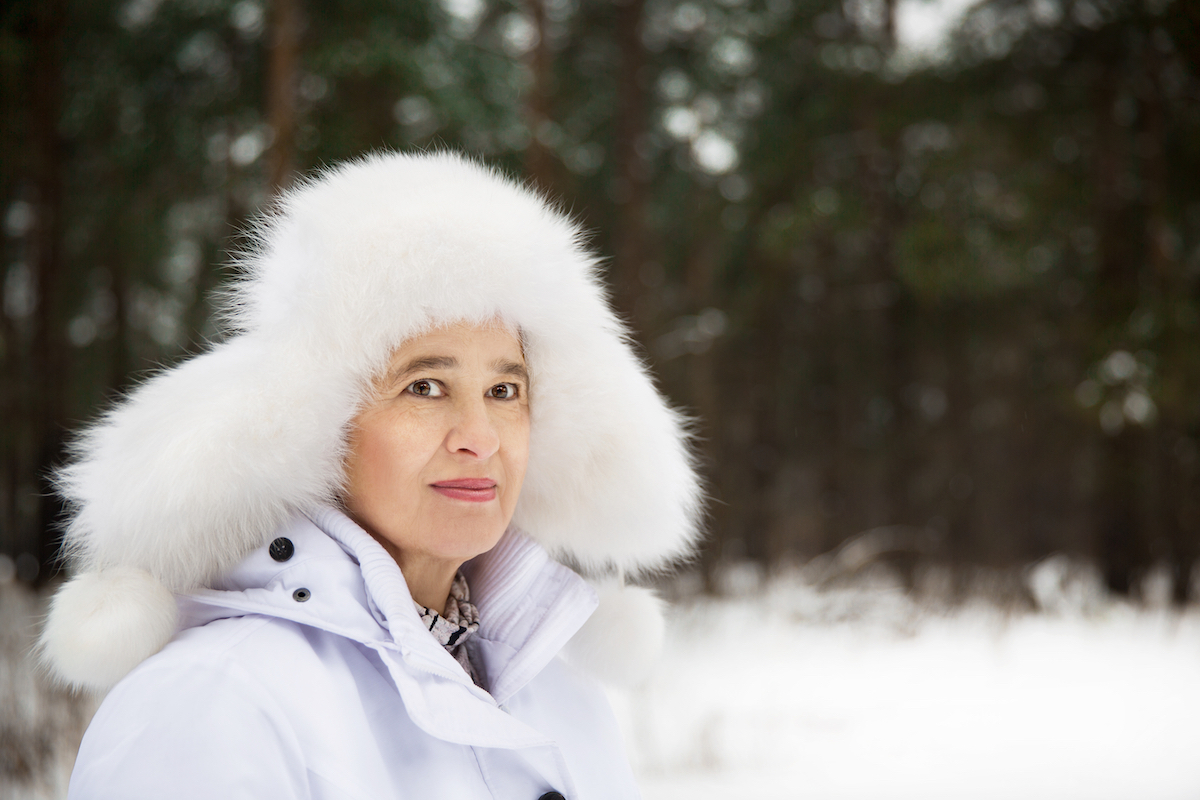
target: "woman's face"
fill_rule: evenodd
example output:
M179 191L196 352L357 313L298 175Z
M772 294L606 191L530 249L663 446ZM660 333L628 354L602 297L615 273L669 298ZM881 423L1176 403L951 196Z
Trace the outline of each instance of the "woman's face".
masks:
M460 324L437 329L404 343L393 355L387 374L376 386L373 400L356 416L350 436L345 503L349 514L401 561L431 561L457 565L494 547L510 522L522 485L528 457L529 423L528 377L520 344L515 335L503 327Z

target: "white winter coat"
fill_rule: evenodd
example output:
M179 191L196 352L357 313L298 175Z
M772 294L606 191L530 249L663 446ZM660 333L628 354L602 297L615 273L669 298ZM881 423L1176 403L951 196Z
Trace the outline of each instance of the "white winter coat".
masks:
M399 567L377 542L339 511L325 507L308 518L298 516L277 533L294 544L294 554L281 564L260 547L212 588L179 598L182 630L161 652L147 659L110 692L85 735L71 781L70 800L101 798L380 800L384 798L537 800L550 791L571 798L603 800L638 797L613 715L598 683L559 657L559 651L595 610L597 593L574 572L549 558L541 545L511 529L494 549L463 566L480 614L480 629L469 644L472 660L489 691L477 687L420 622Z

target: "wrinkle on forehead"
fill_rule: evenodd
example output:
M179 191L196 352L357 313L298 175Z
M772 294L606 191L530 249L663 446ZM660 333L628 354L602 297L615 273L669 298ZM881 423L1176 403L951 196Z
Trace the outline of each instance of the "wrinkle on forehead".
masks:
M407 377L425 371L444 369L456 369L460 364L454 356L434 355L418 357L410 361L398 363L388 371L384 381L384 386L392 387L401 382ZM529 380L528 371L523 363L502 358L495 360L489 365L492 371L498 376L518 377L527 384Z
M424 370L443 369L452 369L458 366L458 359L452 354L432 353L405 360L403 354L406 348L414 342L427 336L458 328L463 328L480 331L502 331L511 335L520 354L520 361L501 358L494 361L489 365L496 374L517 377L529 384L530 378L526 360L525 333L517 326L509 324L500 319L493 319L482 323L463 321L430 327L406 340L393 350L386 365L376 379L371 383L376 391L388 391L407 376Z

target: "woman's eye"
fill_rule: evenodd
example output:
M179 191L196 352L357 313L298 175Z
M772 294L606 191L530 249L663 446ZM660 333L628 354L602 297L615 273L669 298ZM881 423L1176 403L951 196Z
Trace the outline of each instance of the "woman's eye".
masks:
M407 387L406 391L417 396L428 397L435 397L442 396L442 392L440 386L434 382L429 380L420 380L414 382Z
M517 385L510 383L503 383L492 387L489 391L489 396L498 399L511 399L517 396L518 392Z

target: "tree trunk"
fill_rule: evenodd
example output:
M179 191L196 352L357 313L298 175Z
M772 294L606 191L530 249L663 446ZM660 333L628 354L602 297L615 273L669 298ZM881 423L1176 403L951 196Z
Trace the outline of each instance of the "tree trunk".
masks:
M268 180L273 192L277 194L291 184L294 171L295 141L297 122L297 100L301 19L299 0L272 0L268 33L267 114L273 135L273 139L268 156Z
M25 418L25 408L22 399L25 386L20 361L20 344L16 327L6 314L0 313L0 350L3 354L3 383L0 387L0 414L10 422L4 429L0 442L3 446L3 460L0 464L0 542L0 552L7 552L15 548L17 531L21 527L18 512L19 481L22 470L21 423Z
M906 307L900 295L902 285L895 273L895 231L898 213L890 191L894 165L894 145L883 140L873 103L866 97L867 105L861 108L859 170L862 189L871 222L870 260L861 289L860 320L864 360L857 365L864 373L862 387L871 402L885 404L891 415L871 442L872 479L862 485L868 513L866 523L871 526L911 523L906 487L911 468L905 446L904 428L909 416L904 414L901 396L908 372L908 355L902 316Z
M61 50L66 9L64 0L44 0L34 13L33 72L30 98L35 218L30 240L36 297L30 350L32 370L33 401L30 405L35 443L37 484L39 490L36 540L30 548L43 567L38 578L46 578L53 569L58 534L56 526L62 509L48 477L51 469L61 460L68 369L68 354L61 322L63 211L62 167L63 147L58 127L61 101Z
M525 112L531 138L525 154L525 171L530 180L544 192L553 193L556 187L554 156L545 142L545 126L551 121L552 63L548 40L544 0L527 0L527 6L535 31L535 43L529 54L529 67L531 74L531 82L525 105Z
M882 35L883 39L882 43L883 55L885 59L890 57L894 51L896 42L895 15L896 0L884 0L884 4L883 8L884 14Z
M613 238L614 259L611 274L612 287L617 308L639 333L646 334L653 328L653 320L645 318L644 307L638 304L641 269L649 257L646 221L648 167L637 146L646 128L646 98L641 75L646 60L640 34L645 0L627 0L617 7L616 34L620 55L617 89L616 138L614 145L617 214Z
M1097 141L1094 165L1094 219L1098 234L1099 282L1096 306L1099 330L1120 331L1112 343L1113 349L1124 344L1126 324L1137 304L1139 295L1138 266L1141 255L1130 232L1129 210L1120 197L1118 187L1125 161L1119 147L1121 136L1112 114L1120 82L1116 67L1109 65L1100 75L1096 90ZM1124 429L1107 437L1103 451L1097 529L1097 553L1108 587L1116 593L1128 595L1135 591L1140 577L1150 560L1140 519L1138 494L1139 462L1142 455L1141 432L1126 425Z
M706 591L716 591L716 573L730 543L730 498L723 496L726 485L722 475L723 457L719 395L717 384L717 353L715 347L710 347L702 352L685 356L687 363L688 391L693 411L698 418L697 423L706 475L713 497L711 508L711 534L701 555ZM712 210L701 196L695 204L696 230L710 232L698 237L688 253L684 276L687 305L695 313L712 305L714 276L719 263L720 230L712 222Z
M1165 556L1171 573L1173 601L1183 607L1190 598L1191 571L1200 553L1200 531L1188 510L1189 494L1196 490L1189 468L1176 456L1176 445L1187 442L1188 406L1180 407L1165 396L1161 402L1159 419L1150 441L1149 457L1158 479L1149 483L1148 505L1154 515L1154 528L1162 540L1162 552L1155 555ZM1146 235L1146 260L1158 310L1165 315L1171 314L1171 299L1186 296L1189 281L1173 248L1167 207L1168 165L1166 156L1167 134L1167 102L1162 89L1162 57L1153 43L1146 44L1146 79L1142 99L1143 121L1141 154L1145 179ZM1172 382L1190 383L1191 371L1188 356L1192 351L1190 337L1182 336L1178 328L1168 323L1163 329L1161 351L1166 355L1159 370L1172 372ZM1173 393L1178 397L1195 398L1195 394L1186 390Z

